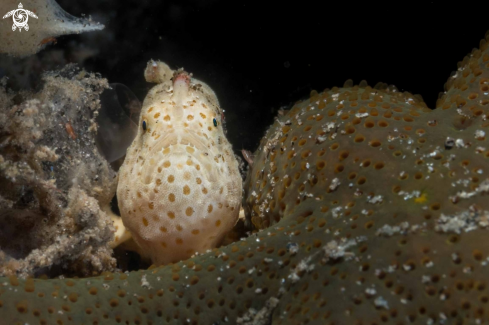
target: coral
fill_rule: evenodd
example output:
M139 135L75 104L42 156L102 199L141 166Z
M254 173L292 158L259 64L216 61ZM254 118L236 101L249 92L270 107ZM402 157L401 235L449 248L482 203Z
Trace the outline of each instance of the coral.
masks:
M298 103L272 125L255 154L245 187L245 205L251 222L261 230L238 242L175 264L131 273L113 274L87 279L2 279L0 317L10 323L66 324L156 324L160 323L197 324L249 323L262 324L481 324L489 322L487 268L489 246L487 231L489 214L487 173L489 153L486 146L488 75L489 48L483 41L480 48L466 58L450 81L435 110L430 112L418 97L381 84L372 88L363 83L355 87L348 81L343 88L335 88L321 93L313 92L310 99Z
M203 252L217 246L237 221L242 193L242 183L237 164L231 147L224 134L221 118L222 112L214 93L208 86L192 78L184 71L172 71L165 63L150 61L145 71L146 81L159 83L150 90L143 104L138 126L138 133L128 150L120 171L117 195L123 224L128 228L143 254L150 257L154 264L176 262L189 257L196 252Z
M80 275L93 275L105 270L113 270L115 260L111 257L112 251L108 245L113 236L112 222L100 207L107 207L115 192L116 182L115 174L98 152L94 144L96 125L94 121L99 105L99 95L107 86L107 81L79 70L72 65L58 72L49 72L44 75L44 86L38 93L22 92L18 93L8 92L2 87L0 91L0 140L0 215L2 222L0 245L3 255L1 274L33 275L42 273L59 272L52 266L61 267L64 273Z
M295 286L282 298L273 315L285 315L282 322L279 317L275 323L304 323L317 317L333 324L466 323L487 322L489 314L485 305L489 296L485 266L488 261L489 243L486 239L489 214L487 177L489 152L485 135L488 126L489 52L486 42L482 41L480 50L475 50L459 65L459 69L449 80L435 111L429 110L419 97L382 84L372 88L363 83L354 87L349 80L343 88L334 88L323 93L312 92L309 100L297 104L284 116L279 116L264 138L253 160L253 169L245 186L250 220L259 229L281 227L292 219L304 225L297 232L310 232L310 237L317 236L316 227L324 227L323 235L317 238L317 248L323 247L324 239L355 241L348 250L351 258L332 264L312 263L309 256L298 267L310 275L298 279ZM314 241L304 241L305 247L315 247ZM317 287L321 284L326 287L319 293Z
M0 44L0 53L6 53L13 56L22 57L34 54L44 48L47 44L55 41L55 37L63 35L76 34L104 29L103 25L94 22L89 19L74 17L66 12L53 0L26 0L22 2L23 8L21 8L17 0L5 0L0 3L0 12L3 18L0 22L0 38L2 41ZM16 27L15 21L25 21L27 24L26 29L22 31L22 28ZM10 14L13 10L19 10L28 10L32 15L24 11Z

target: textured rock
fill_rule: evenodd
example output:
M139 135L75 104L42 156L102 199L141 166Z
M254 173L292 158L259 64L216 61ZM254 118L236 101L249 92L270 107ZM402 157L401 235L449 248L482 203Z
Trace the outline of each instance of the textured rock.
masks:
M394 88L345 85L319 94L314 92L310 99L296 104L286 115L280 116L267 133L255 155L245 188L245 199L250 221L262 230L246 239L180 263L127 274L108 274L104 277L72 280L35 280L3 279L0 315L12 323L18 322L95 324L110 323L156 324L161 322L186 324L261 323L282 324L461 324L488 323L487 242L488 212L487 193L488 153L485 135L487 127L487 45L483 43L480 50L472 53L447 85L447 91L434 111L428 110L420 99L407 93L398 93Z
M115 192L116 176L106 161L98 153L94 143L97 125L93 122L99 106L99 95L107 86L107 81L88 74L71 65L60 71L45 73L43 86L38 93L23 92L17 93L6 91L3 87L0 91L0 219L2 223L0 245L3 252L0 273L4 275L23 275L56 274L60 272L57 268L62 267L67 274L90 275L113 269L115 261L111 256L112 250L107 246L113 235L112 223L100 207L107 207Z

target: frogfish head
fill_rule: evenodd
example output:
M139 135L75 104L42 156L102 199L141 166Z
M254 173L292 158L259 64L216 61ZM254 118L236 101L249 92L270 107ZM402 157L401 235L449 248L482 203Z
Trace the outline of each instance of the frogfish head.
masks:
M150 61L146 70L146 80L159 82L150 91L144 101L139 122L137 135L127 152L125 161L121 168L118 190L119 205L124 224L131 232L136 242L156 264L172 262L185 258L196 252L201 252L216 246L237 221L241 198L241 181L236 160L231 146L225 137L221 118L222 112L215 94L209 87L182 70L172 72L165 64Z

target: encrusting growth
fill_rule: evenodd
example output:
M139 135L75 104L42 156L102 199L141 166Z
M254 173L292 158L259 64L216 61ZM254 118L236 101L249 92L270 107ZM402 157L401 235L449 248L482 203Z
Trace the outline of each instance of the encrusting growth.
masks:
M0 82L0 216L2 224L0 231L0 275L10 275L31 276L45 274L53 277L61 266L64 273L89 276L114 269L116 263L109 245L113 237L112 222L105 212L116 190L117 183L116 174L105 159L98 152L94 142L97 129L95 117L100 108L99 96L108 86L107 80L81 70L71 64L59 71L44 73L42 86L37 93L23 91L17 94L6 90L4 82Z
M192 78L184 71L172 71L165 63L150 61L145 71L146 81L159 83L149 93L144 101L139 122L139 132L128 150L124 163L121 167L117 194L123 223L131 232L143 255L150 257L154 264L176 262L189 257L196 252L203 252L217 246L236 223L241 202L242 186L237 163L230 145L225 136L221 121L222 110L213 91L206 85Z

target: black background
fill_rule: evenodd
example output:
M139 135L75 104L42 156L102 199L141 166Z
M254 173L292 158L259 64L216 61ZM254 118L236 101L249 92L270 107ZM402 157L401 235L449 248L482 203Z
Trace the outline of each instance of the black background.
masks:
M396 1L387 2L283 1L163 1L129 0L85 1L61 0L60 5L73 15L89 14L106 25L105 31L75 36L62 37L54 47L62 47L72 40L98 50L98 54L85 61L85 68L99 72L111 82L119 82L126 85L142 100L151 85L144 82L143 69L149 59L159 59L166 62L173 68L183 67L197 78L207 83L216 91L222 107L226 110L228 133L236 151L242 148L253 150L279 108L308 95L312 89L320 90L342 85L350 77L357 85L363 78L372 86L380 81L396 85L399 89L422 95L429 107L434 107L439 92L443 91L443 85L460 60L479 44L489 27L489 4L456 1L451 3L426 1L420 3Z

